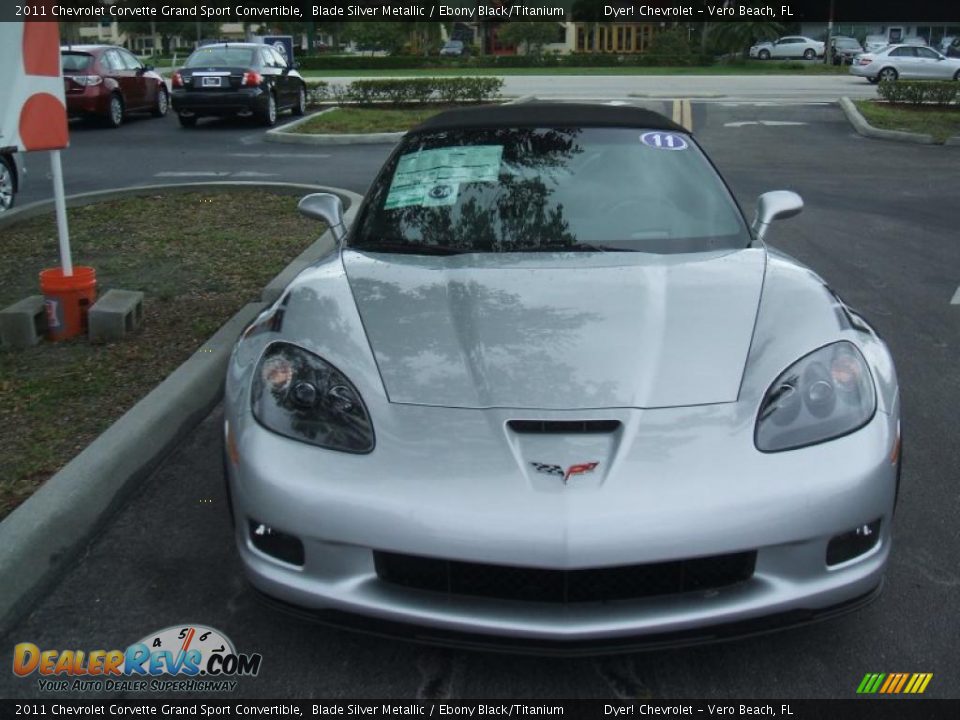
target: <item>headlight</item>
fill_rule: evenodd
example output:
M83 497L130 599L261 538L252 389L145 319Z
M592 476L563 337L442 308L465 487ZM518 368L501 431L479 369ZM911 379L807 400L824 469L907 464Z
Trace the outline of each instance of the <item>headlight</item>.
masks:
M341 372L319 357L294 345L278 342L270 345L265 351L256 369L252 389L252 410L255 418L267 428L282 435L330 449L354 453L368 453L374 448L374 433L368 413L357 390Z
M876 407L876 399L872 377L861 354L852 343L841 341L821 348L800 359L779 376L769 388L762 402L756 423L755 442L758 449L765 453L797 448L829 440L857 430L872 418Z

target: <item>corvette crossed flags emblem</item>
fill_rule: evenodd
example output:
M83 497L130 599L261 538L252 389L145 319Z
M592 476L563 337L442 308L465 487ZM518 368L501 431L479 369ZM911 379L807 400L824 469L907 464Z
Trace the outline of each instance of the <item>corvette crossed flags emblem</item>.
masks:
M569 480L574 475L591 473L600 464L597 462L591 462L572 465L565 469L560 465L531 462L531 464L535 469L539 473L562 477L565 485Z

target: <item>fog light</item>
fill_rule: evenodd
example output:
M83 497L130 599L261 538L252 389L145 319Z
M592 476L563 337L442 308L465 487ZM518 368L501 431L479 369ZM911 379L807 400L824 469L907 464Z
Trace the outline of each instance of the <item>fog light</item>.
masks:
M829 543L826 554L826 565L831 566L840 564L863 554L873 548L879 540L880 518L870 523L862 525L852 530L832 538Z
M270 556L287 563L299 566L303 566L305 557L303 543L296 537L278 531L264 524L250 518L249 527L251 542L260 551Z

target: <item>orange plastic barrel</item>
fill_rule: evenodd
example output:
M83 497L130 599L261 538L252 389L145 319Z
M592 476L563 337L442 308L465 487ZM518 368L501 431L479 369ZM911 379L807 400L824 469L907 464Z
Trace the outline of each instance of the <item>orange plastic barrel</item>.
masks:
M61 268L44 269L39 273L41 290L44 296L48 328L47 335L50 340L64 340L87 332L87 316L89 308L96 300L96 273L93 267L75 266L72 275L66 276Z

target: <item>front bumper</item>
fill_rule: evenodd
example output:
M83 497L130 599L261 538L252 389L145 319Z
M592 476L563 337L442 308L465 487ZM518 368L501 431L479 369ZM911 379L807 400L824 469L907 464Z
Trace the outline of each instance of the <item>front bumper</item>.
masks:
M866 607L879 598L883 587L882 583L868 593L831 607L815 610L794 610L753 619L682 631L657 633L631 637L586 639L574 641L516 638L455 631L398 622L385 621L335 610L312 610L291 604L258 592L257 597L268 607L304 620L381 637L467 650L491 651L542 656L574 657L650 651L742 639L830 620Z
M261 592L310 613L362 615L382 623L420 626L419 636L456 635L505 637L532 644L592 647L706 641L786 619L786 624L822 616L869 595L880 586L891 546L890 531L896 486L896 468L888 459L896 433L896 419L880 412L864 429L836 441L786 453L762 454L730 432L745 421L736 405L655 410L576 413L580 416L618 414L624 429L607 472L577 487L527 473L517 460L530 449L497 437L511 411L479 411L397 406L399 436L383 439L369 457L332 453L272 434L241 413L228 412L238 459L228 466L238 548L250 582ZM603 602L545 603L450 594L400 586L380 579L374 563L374 550L467 562L554 569L596 568L661 562L745 551L757 552L754 575L742 583L704 591ZM254 547L249 532L250 519L302 539L305 561L301 568L280 561ZM881 524L876 545L852 560L827 568L825 554L831 538L879 518ZM436 427L451 438L423 438L428 415ZM661 433L681 427L697 428L670 441ZM718 459L717 441L729 451Z
M171 92L171 101L174 111L181 115L216 116L262 112L266 110L269 96L260 87L234 90L212 91L201 91L176 89Z

